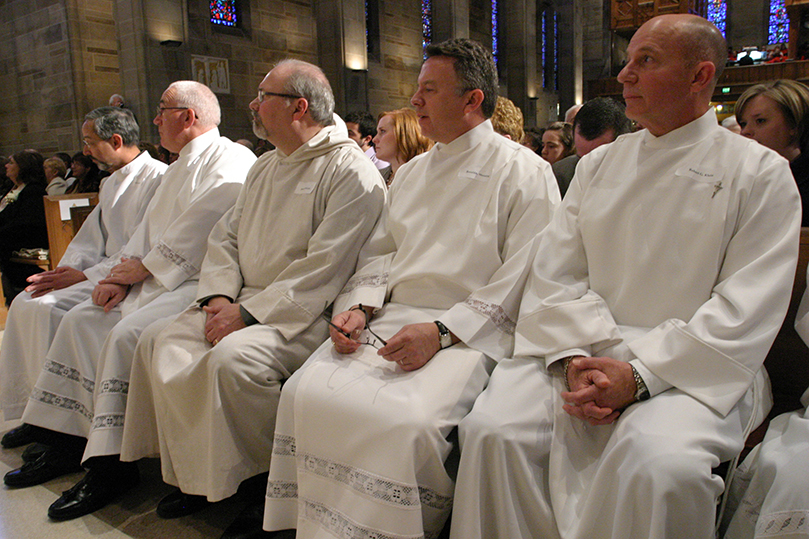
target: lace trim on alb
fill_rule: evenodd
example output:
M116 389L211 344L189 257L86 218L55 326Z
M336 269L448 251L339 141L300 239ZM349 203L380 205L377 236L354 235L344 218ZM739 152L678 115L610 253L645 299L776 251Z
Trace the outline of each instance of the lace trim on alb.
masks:
M809 511L783 511L785 512L770 513L759 518L756 527L756 537L777 537L788 534L791 536L797 533L801 532L805 534L809 532Z
M180 267L183 272L189 275L197 273L198 269L194 265L190 263L183 257L177 253L164 243L160 242L157 247L158 253L175 265Z
M504 333L512 336L515 332L516 324L509 317L503 308L499 305L472 298L467 298L465 304L472 309L488 317L497 328Z
M356 275L349 279L341 292L341 295L351 293L356 289L365 287L370 288L387 287L389 274L387 272L380 274L366 274Z
M342 513L318 503L303 499L300 504L301 517L319 525L336 537L343 539L423 539L425 535L393 535L366 527L355 522Z
M298 487L297 482L291 481L269 481L266 496L272 499L296 499L298 496Z
M395 482L387 478L347 465L311 455L298 455L299 463L307 472L341 483L356 492L361 493L378 501L397 506L408 507L416 507L423 505L439 510L448 510L452 504L452 497L442 495L429 488Z
M79 383L85 391L91 394L93 393L95 384L94 381L87 378L82 377L80 371L76 369L52 360L46 360L43 366L43 370L60 377Z
M88 421L92 421L93 415L81 402L36 388L31 391L30 400L37 401L80 414L85 417Z
M296 451L295 438L292 436L280 435L276 434L274 437L272 452L273 455L290 456L296 456Z
M123 428L124 424L124 414L120 413L116 414L97 415L93 418L91 427L93 430L107 428Z
M99 389L99 393L113 393L128 394L129 382L125 380L115 379L108 379L102 381Z

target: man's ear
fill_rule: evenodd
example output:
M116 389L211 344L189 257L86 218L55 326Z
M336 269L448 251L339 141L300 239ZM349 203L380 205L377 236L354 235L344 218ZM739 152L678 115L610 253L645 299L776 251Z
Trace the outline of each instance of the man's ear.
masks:
M472 112L481 107L484 99L484 94L482 90L478 89L474 89L468 93L467 102L465 108L465 112L468 113Z
M716 67L711 61L703 61L698 63L695 69L693 79L691 85L692 88L695 93L700 93L708 86L712 85L714 76L716 72Z
M184 116L183 118L184 126L186 129L192 127L196 121L197 117L195 111L190 108L184 111Z
M112 144L113 149L117 151L118 150L123 146L123 141L121 135L116 133L111 136L110 141L111 146Z
M308 110L308 101L304 98L297 98L295 106L295 109L293 113L293 119L299 120L305 115Z

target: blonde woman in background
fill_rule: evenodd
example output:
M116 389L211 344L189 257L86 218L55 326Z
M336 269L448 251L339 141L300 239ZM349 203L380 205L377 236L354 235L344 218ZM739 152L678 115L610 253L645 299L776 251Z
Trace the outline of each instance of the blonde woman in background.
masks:
M386 185L390 186L397 170L405 163L417 155L426 152L433 146L433 142L421 134L421 131L416 113L411 109L404 108L381 113L378 118L377 134L373 140L378 158L390 163L390 172L386 175L382 170Z
M525 138L524 126L524 118L522 112L512 101L505 97L499 96L496 104L494 113L491 118L494 130L509 139L519 143Z
M736 104L736 118L741 128L741 135L755 140L761 144L777 152L789 161L791 171L798 187L804 207L802 222L802 226L809 227L809 88L797 81L783 79L755 85L751 87L742 94Z
M47 194L52 196L65 194L68 185L65 179L67 169L64 163L61 159L54 157L44 160L44 171L46 179L48 183L46 188Z

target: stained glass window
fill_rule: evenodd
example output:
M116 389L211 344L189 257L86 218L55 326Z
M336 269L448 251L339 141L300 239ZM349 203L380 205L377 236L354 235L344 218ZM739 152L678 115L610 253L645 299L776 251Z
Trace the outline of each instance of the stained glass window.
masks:
M558 55L559 45L558 22L557 14L554 10L553 17L553 31L554 47L553 84L554 90L558 91L559 87L558 82Z
M541 18L541 71L540 69L542 78L541 83L543 88L547 87L547 76L546 78L547 60L547 32L546 27L547 13L543 11Z
M423 48L430 44L432 40L432 13L431 0L422 0L421 4L422 6L422 26Z
M770 0L769 35L768 44L786 43L788 41L789 19L787 14L784 0Z
M491 0L491 13L492 35L492 48L493 56L495 64L499 63L498 62L499 45L498 40L498 0Z
M236 4L236 0L210 0L211 23L229 26L236 26L237 22Z
M725 36L726 30L727 8L727 4L726 0L708 0L708 4L707 19L719 29L723 36Z

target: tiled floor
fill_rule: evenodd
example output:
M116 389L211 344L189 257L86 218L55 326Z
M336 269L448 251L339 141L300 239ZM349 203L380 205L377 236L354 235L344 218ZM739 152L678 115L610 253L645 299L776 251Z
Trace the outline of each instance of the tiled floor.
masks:
M0 485L0 539L75 539L82 538L105 539L123 539L130 538L145 539L168 538L189 539L218 538L243 507L245 502L237 496L213 505L194 515L172 520L160 519L154 511L159 500L170 491L171 487L162 482L159 465L157 459L148 459L140 462L141 480L140 485L112 504L93 514L67 522L53 522L47 518L47 508L58 496L81 478L81 473L71 474L36 487L21 489L11 489ZM20 466L23 448L10 449L0 449L0 475ZM0 436L18 424L18 422L0 422Z

